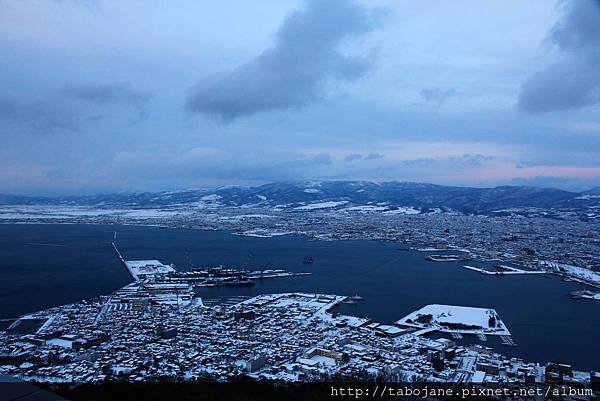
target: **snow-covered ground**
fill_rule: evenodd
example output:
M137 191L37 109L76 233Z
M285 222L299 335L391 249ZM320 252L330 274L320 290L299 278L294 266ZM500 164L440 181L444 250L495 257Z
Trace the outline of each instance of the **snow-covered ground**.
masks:
M421 212L420 211L412 207L398 207L397 209L389 210L383 213L386 214L402 214L411 215L418 214Z
M165 218L176 216L185 211L183 210L169 210L152 208L144 209L103 209L91 207L65 206L3 206L0 210L0 220L10 220L14 219L23 220L49 219L53 220L102 217L107 216L112 216L136 219Z
M200 199L203 201L216 201L223 198L219 195L215 194L209 194L211 195L206 195L201 197Z
M600 272L596 272L589 269L579 267L567 264L563 264L554 262L546 261L540 261L540 266L549 270L554 271L565 274L573 278L587 281L595 284L600 286Z
M173 267L169 265L165 265L157 260L132 260L130 261L125 261L125 265L133 277L137 281L141 277L145 277L158 274L163 274L170 273L175 271Z
M131 210L123 212L123 216L127 217L144 219L151 218L158 218L171 217L181 214L177 211L164 210L156 209L137 209L135 210Z
M324 209L331 208L343 205L348 203L348 201L327 201L329 202L325 202L313 203L308 205L300 206L299 206L293 209L297 210L309 210Z
M388 207L384 206L368 205L364 205L360 206L356 206L350 207L343 209L344 211L357 212L372 212L383 211L388 210Z
M409 314L395 323L400 325L417 328L426 328L431 327L436 329L441 332L454 332L470 334L507 335L511 334L504 324L495 310L491 309L449 305L431 304Z

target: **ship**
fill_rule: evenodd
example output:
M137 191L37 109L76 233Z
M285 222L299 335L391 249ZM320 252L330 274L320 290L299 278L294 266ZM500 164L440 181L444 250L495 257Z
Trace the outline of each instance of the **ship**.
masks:
M304 264L310 264L314 263L314 259L313 256L308 256L304 258L303 261Z
M237 279L233 280L223 280L220 284L220 285L228 287L251 287L255 285L255 282L251 280L247 279Z

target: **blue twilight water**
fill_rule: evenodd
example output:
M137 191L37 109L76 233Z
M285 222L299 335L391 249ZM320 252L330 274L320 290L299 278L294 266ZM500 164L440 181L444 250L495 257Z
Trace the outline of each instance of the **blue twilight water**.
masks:
M367 316L379 322L390 323L427 304L440 303L495 308L512 333L519 347L504 347L491 337L487 344L504 354L518 356L533 362L558 361L569 363L582 370L600 369L600 302L589 300L569 300L569 292L583 288L578 284L565 282L556 277L534 276L491 277L463 269L460 262L430 262L423 259L426 253L398 250L396 244L373 241L312 241L302 237L288 236L269 238L242 237L223 232L130 226L58 225L0 225L0 317L12 317L25 313L112 292L130 281L130 277L110 246L114 231L118 231L117 244L126 259L158 259L165 263L175 263L179 269L186 269L192 262L195 266L220 264L238 268L245 264L248 269L283 268L292 271L311 271L312 276L259 280L253 288L205 288L197 291L206 300L235 296L250 296L262 293L298 291L351 295L358 294L365 298L358 305L341 307L343 313ZM315 264L303 264L302 259L309 254L315 257Z

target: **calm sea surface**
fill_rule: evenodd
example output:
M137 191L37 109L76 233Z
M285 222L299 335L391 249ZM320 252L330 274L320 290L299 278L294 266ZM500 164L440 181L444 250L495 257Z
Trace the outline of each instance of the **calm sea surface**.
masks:
M532 362L558 361L572 364L580 370L600 369L600 302L589 300L570 300L568 296L571 291L584 288L580 284L565 282L556 277L533 276L491 277L464 269L461 262L432 262L422 259L427 253L415 251L398 250L396 244L373 241L312 241L302 237L288 236L269 238L242 237L222 232L131 226L58 225L0 225L0 317L6 318L111 292L128 283L131 278L110 245L116 230L118 246L126 259L158 259L165 263L174 263L178 269L187 269L191 264L197 266L222 264L231 267L245 267L249 269L281 268L293 271L311 271L312 276L259 280L253 288L208 288L197 291L208 302L239 296L251 296L262 293L299 291L349 295L359 294L365 299L355 306L344 305L340 312L369 317L376 321L390 323L427 304L436 303L495 308L509 328L518 347L505 347L492 337L486 343L502 353L521 357ZM302 258L313 255L316 263L310 265L302 264ZM466 343L475 340L465 336Z

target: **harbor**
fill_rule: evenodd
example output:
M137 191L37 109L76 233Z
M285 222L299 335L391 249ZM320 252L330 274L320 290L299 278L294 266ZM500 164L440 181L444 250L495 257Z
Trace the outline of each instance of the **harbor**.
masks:
M143 260L126 260L114 241L111 244L117 254L119 260L123 263L135 282L144 282L148 285L159 286L166 288L170 286L174 289L180 289L177 285L187 286L191 289L198 287L214 287L218 286L229 287L253 287L258 280L312 275L312 272L290 272L283 269L275 269L251 270L227 268L222 265L206 267L195 267L190 265L187 271L177 271L174 264L166 265L155 259ZM116 240L117 233L115 231L113 239Z
M132 277L111 245L114 230L118 230L118 248L126 260L157 260L166 265L174 264L178 273L194 271L189 267L222 266L251 271L284 270L290 273L312 272L311 275L288 276L280 278L251 278L255 285L247 287L211 286L193 286L194 293L203 299L218 304L234 297L254 297L262 294L294 292L352 295L357 293L365 299L355 304L339 304L339 312L391 325L399 318L434 301L440 304L494 308L507 325L518 347L503 347L498 338L489 336L485 346L499 347L507 355L534 361L562 361L584 368L597 368L599 322L589 318L597 312L597 301L585 298L570 301L569 293L587 288L578 282L565 282L557 275L531 274L503 276L508 280L490 280L491 275L485 275L463 268L461 262L433 263L423 260L423 253L413 249L399 252L397 243L374 241L313 241L297 236L282 236L270 238L243 237L226 232L131 226L73 225L29 225L5 226L3 241L10 252L1 262L5 272L0 300L3 304L4 318L12 318L57 305L69 304L79 300L111 293L132 282ZM29 256L27 242L46 243L48 238L69 247L41 247L35 258ZM544 343L539 342L540 333L531 330L533 319L544 324ZM501 261L478 261L476 266L492 270L495 264L508 264ZM31 269L44 275L44 280L34 283L28 279ZM301 263L306 255L314 255L314 267ZM479 340L476 335L465 335L464 341ZM14 264L32 267L15 270ZM12 238L24 238L20 244L15 244ZM585 326L587 331L582 334L580 328Z

